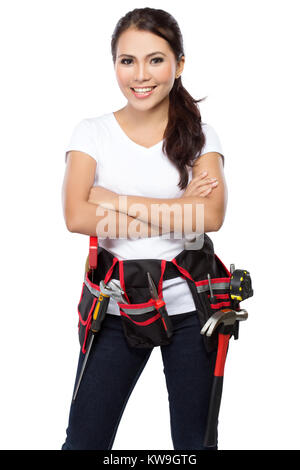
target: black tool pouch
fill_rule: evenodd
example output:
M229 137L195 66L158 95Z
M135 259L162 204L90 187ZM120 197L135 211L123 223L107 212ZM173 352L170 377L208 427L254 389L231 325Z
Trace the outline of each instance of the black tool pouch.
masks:
M119 261L119 276L121 284L125 293L123 296L127 303L118 302L121 316L123 329L127 342L131 347L140 348L151 348L169 344L172 339L172 331L167 335L165 323L155 304L155 300L151 298L147 276L148 271L158 289L158 293L161 294L162 279L164 272L164 264L159 260L150 260L133 260ZM160 295L161 302L163 302L162 296Z
M126 290L127 296L129 300L135 299L135 302L140 301L139 303L129 303L131 304L118 303L122 320L123 329L127 342L131 347L142 348L152 348L158 346L166 345L171 342L171 338L167 336L163 320L160 314L156 309L154 300L149 298L149 288L135 288L131 287Z
M214 252L213 241L204 233L204 243L201 250L189 251L185 251L176 256L175 260L178 268L185 276L196 306L200 323L200 328L202 328L210 317L217 311L223 308L232 308L232 302L230 296L230 281L231 273ZM217 334L210 337L204 336L203 338L207 351L210 352L217 349ZM211 298L208 277L207 277L208 272L210 275L210 280L216 304L212 304L210 300Z
M92 294L84 281L82 288L80 299L78 305L78 309L77 307L79 317L78 326L78 333L80 346L83 353L86 353L86 348L87 340L91 325L92 320L92 316L98 296Z
M157 288L161 303L163 302L162 295L162 279L164 271L162 267L162 261L157 259L151 260L126 260L122 261L113 256L109 251L99 247L98 252L97 268L93 270L93 284L90 279L91 271L87 272L85 276L85 280L80 301L78 306L79 320L79 335L83 352L85 352L86 342L92 319L92 313L95 307L96 302L100 292L99 287L101 281L108 285L111 279L118 280L124 292L123 296L124 302L117 302L119 307L122 325L126 341L129 346L137 348L152 348L156 346L166 345L170 343L172 339L172 331L168 330L169 334L166 333L165 323L156 307L156 302L151 297L148 283L147 272L149 272ZM178 271L174 273L178 277Z

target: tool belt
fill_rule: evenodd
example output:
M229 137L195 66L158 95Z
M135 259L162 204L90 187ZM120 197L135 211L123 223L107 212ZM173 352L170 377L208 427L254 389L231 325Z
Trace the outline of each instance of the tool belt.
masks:
M87 269L85 275L78 307L79 320L78 325L79 340L82 352L86 352L87 339L91 325L93 311L100 293L100 282L104 281L105 285L112 279L119 280L127 303L118 302L124 334L129 346L139 348L150 348L169 344L173 337L167 336L164 321L156 306L156 302L151 297L146 273L149 272L157 288L159 298L163 304L163 281L181 276L188 284L198 313L200 324L199 334L201 329L214 312L225 307L233 307L229 292L231 274L214 251L213 243L205 233L202 249L192 250L185 249L170 261L154 259L120 260L111 253L102 247L98 246L97 251L97 269ZM207 351L211 351L217 348L216 338L203 337ZM211 304L209 282L207 276L208 272L210 274L211 284L217 303ZM177 304L180 310L180 297Z

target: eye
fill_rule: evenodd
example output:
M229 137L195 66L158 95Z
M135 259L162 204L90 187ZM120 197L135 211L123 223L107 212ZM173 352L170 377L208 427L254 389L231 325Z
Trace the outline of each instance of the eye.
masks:
M154 57L156 58L152 58L151 61L154 60L159 61L161 62L155 62L158 63L165 61L164 60L163 58L159 57ZM121 60L121 64L128 65L130 64L123 62L126 61L130 61L128 62L132 61L132 59L126 58Z
M163 62L164 59L160 57L156 57L151 60L159 60L157 61Z
M124 61L130 61L133 59L122 59L121 62L121 64L124 64ZM125 65L126 65L126 64L125 63Z

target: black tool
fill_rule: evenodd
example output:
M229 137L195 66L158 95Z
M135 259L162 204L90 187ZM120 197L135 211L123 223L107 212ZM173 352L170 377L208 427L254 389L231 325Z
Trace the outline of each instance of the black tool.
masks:
M155 300L155 306L159 313L160 313L164 327L165 330L168 338L171 338L173 334L173 330L171 321L169 317L165 306L165 302L161 299L159 298L156 287L152 278L149 272L147 272L149 288L151 295L152 299Z
M215 447L217 443L217 433L218 417L220 408L223 385L224 370L228 346L229 340L236 322L243 321L248 318L248 314L246 310L241 310L237 312L231 309L227 308L218 311L211 316L201 330L201 334L205 335L210 337L214 332L218 331L218 347L215 367L210 399L204 443L205 447Z
M211 278L209 272L207 275L209 288L210 290L210 298L209 300L211 304L217 304L218 302L218 301L214 294L213 295L213 291L211 283Z
M73 397L73 402L75 401L78 391L87 362L91 349L95 336L99 332L107 310L110 298L110 295L103 292L103 288L102 291L100 289L100 294L96 303L92 316L93 319L91 324L90 333L90 338L87 349L85 355L84 361L81 368L80 375L78 379L75 391Z
M250 274L248 271L240 269L236 269L231 273L230 288L230 296L233 302L235 309L239 304L239 302L253 296L252 282L251 279Z
M230 284L230 291L231 305L234 310L239 310L239 304L241 301L253 296L253 292L251 279L250 274L248 271L240 269L235 269L235 265L231 263L230 268L231 277ZM237 340L239 336L239 328L240 322L236 322L233 329L233 335L235 340Z

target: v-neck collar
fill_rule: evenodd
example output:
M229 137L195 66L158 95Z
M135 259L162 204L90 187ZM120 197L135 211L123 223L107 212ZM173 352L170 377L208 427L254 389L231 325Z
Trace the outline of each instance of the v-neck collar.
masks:
M162 145L164 139L159 142L156 144L148 148L139 144L138 144L135 142L130 138L129 137L122 128L116 118L113 112L110 112L112 120L115 124L115 126L118 130L120 135L122 135L126 140L130 142L135 146L147 152L151 151Z

